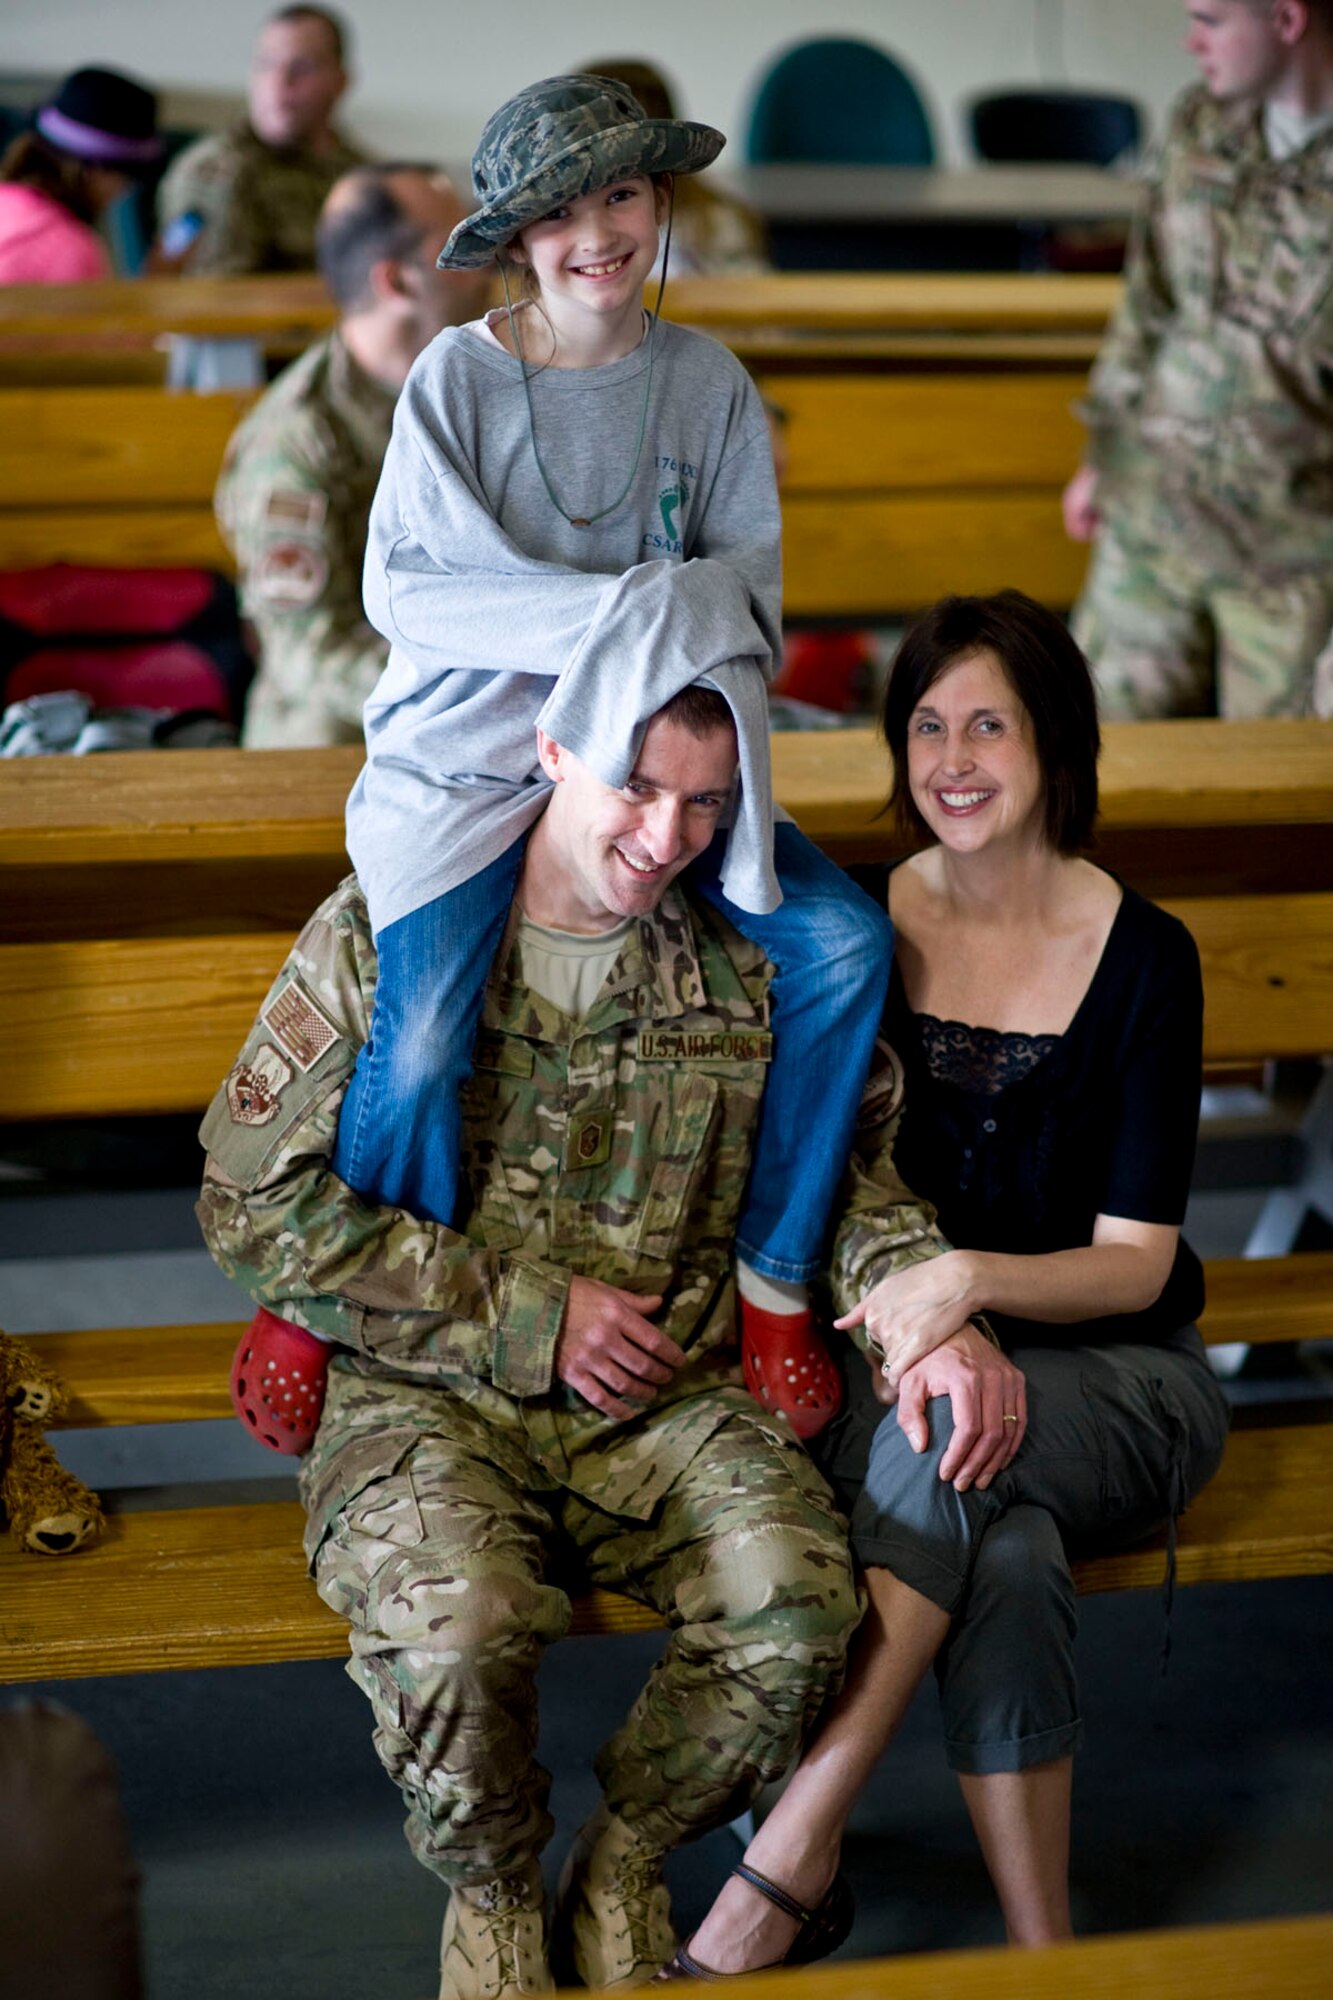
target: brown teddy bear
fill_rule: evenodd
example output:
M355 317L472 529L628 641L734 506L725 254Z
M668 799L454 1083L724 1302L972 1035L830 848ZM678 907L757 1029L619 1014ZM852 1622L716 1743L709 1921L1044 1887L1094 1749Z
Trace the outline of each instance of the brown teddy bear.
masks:
M43 1436L42 1426L67 1405L63 1385L28 1346L0 1330L0 1512L7 1516L13 1536L23 1551L50 1555L72 1552L100 1536L105 1522L99 1498L61 1464Z

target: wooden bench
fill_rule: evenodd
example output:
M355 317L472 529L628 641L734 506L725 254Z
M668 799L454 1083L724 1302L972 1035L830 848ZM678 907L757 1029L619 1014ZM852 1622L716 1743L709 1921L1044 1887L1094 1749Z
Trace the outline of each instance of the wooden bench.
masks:
M924 342L947 341L949 359L1089 361L1120 293L1120 280L1111 277L990 274L878 274L861 272L673 278L664 294L664 316L706 330L751 360L799 335L808 359L918 358ZM253 339L270 355L296 351L329 329L336 317L322 280L310 273L216 278L117 279L66 286L9 286L0 291L0 382L62 379L56 364L63 358L105 363L99 379L110 380L117 361L158 354L171 337ZM35 372L42 362L52 371L44 378Z
M340 802L353 767L341 753L271 753L256 784L257 756L214 751L0 767L0 863L13 916L0 942L0 991L9 1028L8 1062L0 1069L0 1121L201 1109L231 1061L312 897L290 922L274 921L257 859L269 847L287 893L312 870L342 871ZM105 1543L52 1570L7 1548L0 1555L0 1674L18 1678L301 1657L344 1650L345 1630L319 1603L304 1573L297 1503L285 1499L117 1513ZM1278 894L1234 894L1224 883L1195 882L1200 893L1173 905L1194 931L1205 964L1207 1058L1248 1064L1274 1055L1324 1053L1333 1016L1333 884ZM1181 1525L1181 1580L1321 1573L1333 1566L1333 1432L1302 1417L1239 1430L1223 1471ZM74 1423L122 1424L225 1415L227 1365L237 1326L43 1336L75 1395ZM1333 1258L1307 1257L1215 1268L1205 1332L1211 1341L1296 1340L1333 1330ZM1301 725L1265 725L1288 744L1286 819L1305 828L1305 845L1328 856L1329 774L1316 753L1309 795L1294 805ZM1162 1577L1162 1548L1152 1545L1080 1567L1084 1589L1150 1584ZM646 1614L623 1599L581 1598L579 1630L641 1627ZM788 772L777 787L814 828L819 800L832 812L842 787L834 773L797 799ZM1149 818L1143 757L1128 745L1124 795L1145 832ZM306 768L313 780L304 796L274 780ZM1180 815L1168 786L1157 811L1170 824ZM221 865L241 899L215 898ZM45 908L46 926L24 937L22 923ZM822 739L782 738L776 748L802 750Z
M164 382L172 342L180 339L251 342L257 353L280 359L295 354L335 324L335 311L323 281L313 273L276 276L205 278L115 279L58 287L31 285L0 288L0 382L8 386L105 385Z
M0 761L0 943L41 944L63 938L152 939L213 932L274 933L274 948L291 935L346 870L343 807L363 754L350 748L259 753L219 750ZM1102 764L1101 853L1107 864L1152 895L1333 889L1333 724L1278 720L1246 724L1203 720L1108 725ZM779 734L773 744L775 791L810 835L841 863L881 861L895 851L891 823L881 810L888 787L887 757L873 730ZM40 1101L45 1077L32 1087Z
M865 1963L835 1961L804 1969L786 1969L747 1976L728 1988L740 2000L955 2000L984 1995L986 2000L1172 2000L1310 2000L1326 1988L1333 1955L1333 1916L1315 1915L1256 1922L1096 1936L1036 1949L992 1948L904 1955Z
M871 618L919 609L946 591L1016 586L1057 607L1070 605L1079 588L1087 551L1064 536L1059 492L1081 453L1081 432L1070 410L1083 378L1068 372L1034 375L770 377L760 379L787 412L790 467L783 489L786 613L792 618ZM141 386L0 389L0 568L26 568L56 561L96 562L129 568L195 562L230 572L233 563L213 521L212 497L227 441L252 397L242 392L190 395Z
M112 1512L105 1541L56 1566L0 1543L0 1682L344 1656L348 1626L315 1595L302 1552L303 1509L290 1497L226 1502ZM1221 1472L1180 1522L1177 1573L1180 1584L1328 1573L1333 1567L1333 1432L1320 1420L1300 1419L1236 1428ZM33 1338L72 1393L65 1427L98 1428L231 1417L227 1391L230 1359L245 1322L231 1324L45 1334ZM1281 1341L1326 1335L1333 1329L1333 1253L1263 1262L1224 1260L1209 1265L1208 1341ZM1165 1570L1161 1537L1131 1550L1081 1562L1074 1568L1080 1591L1159 1587ZM622 1596L596 1590L575 1598L574 1632L611 1633L653 1629L660 1622L652 1612Z
M1116 281L1075 278L832 278L825 284L786 274L746 281L686 280L671 286L667 310L732 342L786 416L787 471L783 493L787 614L793 618L862 619L914 611L945 591L1017 585L1056 607L1073 602L1087 551L1065 539L1058 498L1083 446L1073 411ZM180 395L140 382L121 387L40 383L33 352L141 355L167 332L252 335L270 344L295 329L312 335L322 323L306 279L191 281L0 291L0 383L7 351L29 359L0 389L0 568L76 559L133 566L175 561L229 563L211 518L211 497L223 451L246 398Z

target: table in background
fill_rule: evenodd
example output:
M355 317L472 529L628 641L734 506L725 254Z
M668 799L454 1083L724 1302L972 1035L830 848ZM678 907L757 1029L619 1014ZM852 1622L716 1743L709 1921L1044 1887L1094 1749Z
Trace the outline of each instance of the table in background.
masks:
M1143 195L1140 184L1124 176L1088 166L1010 165L965 169L795 164L742 167L730 175L731 184L765 221L775 262L780 269L883 270L997 270L1033 268L1049 230L1077 225L1126 230Z

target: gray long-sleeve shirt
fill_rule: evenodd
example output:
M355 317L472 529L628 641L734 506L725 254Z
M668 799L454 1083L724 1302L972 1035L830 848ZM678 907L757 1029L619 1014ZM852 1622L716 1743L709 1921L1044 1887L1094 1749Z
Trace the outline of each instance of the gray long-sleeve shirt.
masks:
M392 644L388 665L365 710L368 760L348 802L347 843L378 931L482 870L515 841L541 811L547 788L535 759L536 722L616 787L630 774L646 722L677 688L706 675L733 705L740 747L741 781L723 876L725 891L742 907L765 911L781 900L773 873L765 677L777 655L780 625L780 519L766 421L755 389L734 357L708 337L662 322L633 353L603 368L538 370L529 381L540 461L566 512L593 516L616 499L631 472L642 414L644 442L628 493L606 518L575 529L551 502L536 459L520 363L476 327L446 330L417 361L401 398L372 516L364 585L367 615Z

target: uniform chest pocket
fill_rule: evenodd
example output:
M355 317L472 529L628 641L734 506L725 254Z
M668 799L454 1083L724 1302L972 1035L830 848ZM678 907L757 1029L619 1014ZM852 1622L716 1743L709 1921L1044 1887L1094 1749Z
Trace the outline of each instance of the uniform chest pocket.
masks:
M668 1087L649 1109L649 1116L639 1136L645 1160L652 1162L651 1177L639 1211L635 1248L643 1258L674 1266L678 1251L693 1219L693 1194L709 1150L710 1131L722 1096L719 1079L705 1071L678 1071L664 1079Z
M1326 351L1333 347L1333 194L1281 184L1272 189L1263 228L1255 232L1254 255L1248 269L1238 268L1232 290L1235 315L1261 332L1283 341L1307 343L1313 340Z
M474 1070L459 1092L463 1119L463 1157L475 1209L468 1228L479 1226L484 1243L499 1249L516 1249L524 1239L512 1180L534 1196L551 1161L542 1096L533 1083L531 1051L515 1044L506 1063L479 1045L474 1054ZM526 1056L527 1069L516 1066Z

